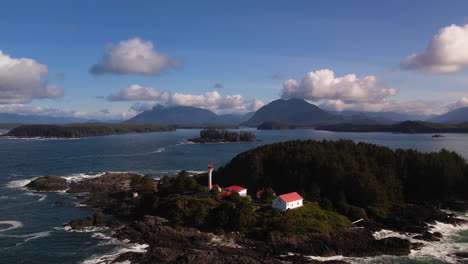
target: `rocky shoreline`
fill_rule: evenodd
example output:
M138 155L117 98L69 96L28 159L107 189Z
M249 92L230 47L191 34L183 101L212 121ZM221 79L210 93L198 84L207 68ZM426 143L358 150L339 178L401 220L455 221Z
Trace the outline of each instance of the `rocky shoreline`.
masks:
M129 261L133 263L189 263L193 264L204 263L282 263L286 262L299 263L316 263L343 264L348 262L342 261L329 261L323 262L311 259L305 256L321 256L326 257L338 255L349 257L364 257L384 255L394 255L399 256L408 255L411 250L417 250L423 247L423 241L438 241L443 235L430 230L435 221L456 225L467 223L452 214L434 208L431 204L417 205L408 205L393 212L394 217L386 219L366 219L352 226L333 230L328 233L307 233L299 235L273 235L260 240L249 238L237 232L225 233L221 230L217 232L203 232L195 228L171 226L166 220L158 216L140 215L133 203L135 198L129 187L133 179L137 178L142 179L142 175L130 173L105 173L98 177L67 185L66 179L55 176L49 176L38 178L27 185L28 190L47 191L65 191L72 194L79 194L78 199L87 199L83 202L89 208L95 208L97 213L82 220L74 220L68 224L72 229L81 230L91 227L103 227L115 229L113 237L119 240L148 245L146 253L126 252L117 257L114 262ZM422 243L413 243L406 239L391 237L379 239L373 235L382 229L414 234L412 238ZM466 203L456 202L441 205L445 208L466 211L468 207ZM466 253L453 253L461 260L468 258ZM131 221L129 225L123 226L117 219Z

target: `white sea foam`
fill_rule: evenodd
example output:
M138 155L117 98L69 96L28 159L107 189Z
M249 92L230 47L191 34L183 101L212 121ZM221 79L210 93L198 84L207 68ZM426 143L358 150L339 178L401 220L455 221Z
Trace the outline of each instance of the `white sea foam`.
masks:
M378 231L373 233L374 238L377 240L393 237L410 240L412 242L420 242L419 240L415 241L412 237L417 235L419 234L409 233L401 233L390 230L386 230L384 229L380 231Z
M17 221L0 221L0 225L10 225L10 227L1 229L0 228L0 232L4 232L10 230L16 229L21 227L24 225L21 222Z
M120 255L127 252L133 252L142 253L146 252L149 245L143 244L125 244L112 239L111 241L104 244L102 245L107 245L110 243L116 243L122 246L122 247L116 249L111 252L104 255L97 255L93 256L86 260L81 263L84 264L107 264L112 263L113 259L114 260ZM123 262L120 263L131 263L127 261Z
M64 231L72 232L83 233L99 232L100 231L107 230L110 228L106 227L94 227L96 226L85 227L81 229L77 230L72 229L71 226L67 225L66 224L63 228Z
M111 237L102 233L98 232L97 233L93 233L92 236L94 238L96 238L102 240L110 240L111 238Z
M15 180L11 181L7 183L6 184L5 186L9 188L25 188L25 184L26 185L32 181L38 178L36 177L34 178L27 179Z
M36 201L44 201L47 197L47 195L39 193L33 192L28 192L26 193L25 194L25 195L30 196L36 196L40 198Z
M19 238L23 238L23 242L17 243L16 242L16 246L18 246L28 242L29 241L45 237L50 236L51 232L52 231L43 231L45 232L40 232L36 233L21 235L0 235L0 237Z

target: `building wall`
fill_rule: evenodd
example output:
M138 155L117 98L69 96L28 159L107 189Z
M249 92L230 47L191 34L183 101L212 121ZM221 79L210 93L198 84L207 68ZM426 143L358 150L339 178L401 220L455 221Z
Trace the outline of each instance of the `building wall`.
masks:
M287 210L287 206L285 202L281 199L279 197L275 198L272 202L272 208L282 210Z
M286 207L288 208L286 209L292 209L300 207L304 206L303 205L303 200L299 200L295 201L292 202L288 203L287 203Z
M247 190L242 190L238 192L240 196L247 196Z
M272 203L272 208L282 210L293 209L304 206L303 205L303 200L298 200L293 202L287 203L286 203L280 198L278 197L274 199Z

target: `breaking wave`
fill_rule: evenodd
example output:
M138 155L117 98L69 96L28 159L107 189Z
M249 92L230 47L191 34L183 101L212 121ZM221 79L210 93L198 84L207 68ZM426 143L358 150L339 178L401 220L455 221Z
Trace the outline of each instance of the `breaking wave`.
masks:
M119 241L115 239L112 239L106 242L100 244L105 245L114 244L119 246L119 247L110 252L103 255L95 255L83 261L82 264L107 264L111 263L120 255L124 253L131 252L143 253L146 252L149 245L143 244L130 244ZM126 261L125 263L131 263Z

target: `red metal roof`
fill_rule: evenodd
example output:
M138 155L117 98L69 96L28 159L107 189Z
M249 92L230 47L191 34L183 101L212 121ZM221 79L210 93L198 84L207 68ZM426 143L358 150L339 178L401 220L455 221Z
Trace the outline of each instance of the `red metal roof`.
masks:
M231 195L231 192L225 191L224 191L219 194L223 196L227 195Z
M291 192L293 193L284 194L279 196L279 197L287 203L304 199L296 192Z
M224 188L227 190L238 191L246 190L246 188L235 185L232 186Z
M214 186L213 184L211 188L218 187L216 188L222 189L219 185L215 184Z

